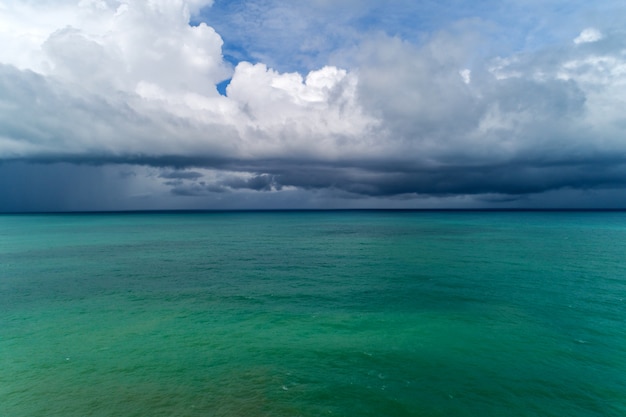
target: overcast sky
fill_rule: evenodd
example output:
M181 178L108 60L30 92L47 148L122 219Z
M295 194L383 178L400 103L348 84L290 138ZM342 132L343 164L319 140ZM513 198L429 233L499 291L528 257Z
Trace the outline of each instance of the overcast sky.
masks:
M531 0L437 1L389 0L231 0L3 0L0 9L0 211L274 208L609 208L626 207L626 5L623 1Z

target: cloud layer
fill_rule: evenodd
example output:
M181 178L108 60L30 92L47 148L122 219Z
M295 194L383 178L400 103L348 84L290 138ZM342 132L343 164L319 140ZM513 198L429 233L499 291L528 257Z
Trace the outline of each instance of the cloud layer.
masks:
M541 206L541 196L565 190L620 192L626 185L626 126L623 115L626 93L626 36L609 21L581 22L580 26L552 31L570 35L525 47L508 43L503 51L501 23L477 10L463 10L412 33L403 22L418 11L407 3L397 5L410 16L387 23L371 22L376 30L368 30L370 3L360 8L350 0L342 3L345 27L325 27L308 49L301 45L296 67L304 72L277 70L271 66L289 68L282 53L263 60L274 49L267 47L245 53L251 61L224 59L222 36L203 21L218 6L209 1L157 0L146 2L107 0L62 0L42 2L7 1L0 8L0 43L11 46L0 51L0 170L6 176L17 176L21 179L0 181L5 197L0 210L42 209L95 209L98 205L81 204L89 183L106 195L96 201L108 208L212 208L225 199L234 207L309 206L353 206L356 199L364 206L424 206L427 199L451 206L468 205L524 204L529 199ZM301 6L283 5L281 9L259 9L258 20L248 23L249 9L230 10L241 32L253 34L269 24L267 39L283 20L272 20L267 16L297 16ZM312 2L312 21L285 22L284 30L298 35L331 9L322 2ZM66 196L67 203L52 205L53 198L31 198L41 186ZM71 188L70 176L84 174L85 186ZM226 79L225 96L215 87ZM36 180L44 172L55 181ZM625 10L616 5L614 15ZM312 45L332 38L332 43Z

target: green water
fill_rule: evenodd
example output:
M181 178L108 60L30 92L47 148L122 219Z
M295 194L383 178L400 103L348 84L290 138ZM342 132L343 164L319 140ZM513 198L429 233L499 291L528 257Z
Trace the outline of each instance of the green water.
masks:
M65 416L566 416L626 416L626 212L362 212L281 212L52 215L0 215L0 417Z

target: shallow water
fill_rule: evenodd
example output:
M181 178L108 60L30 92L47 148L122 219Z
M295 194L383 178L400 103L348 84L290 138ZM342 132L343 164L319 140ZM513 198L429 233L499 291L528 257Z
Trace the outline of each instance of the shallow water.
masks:
M52 215L0 215L0 416L475 416L626 416L626 261L626 212L346 212L266 212Z

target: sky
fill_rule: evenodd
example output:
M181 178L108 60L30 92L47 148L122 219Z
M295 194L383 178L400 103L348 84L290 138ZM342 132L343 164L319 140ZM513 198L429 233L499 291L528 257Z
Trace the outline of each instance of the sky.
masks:
M572 0L387 0L310 0L306 1L266 0L1 0L0 13L0 212L182 209L496 208L626 208L626 4L623 0L595 2Z

